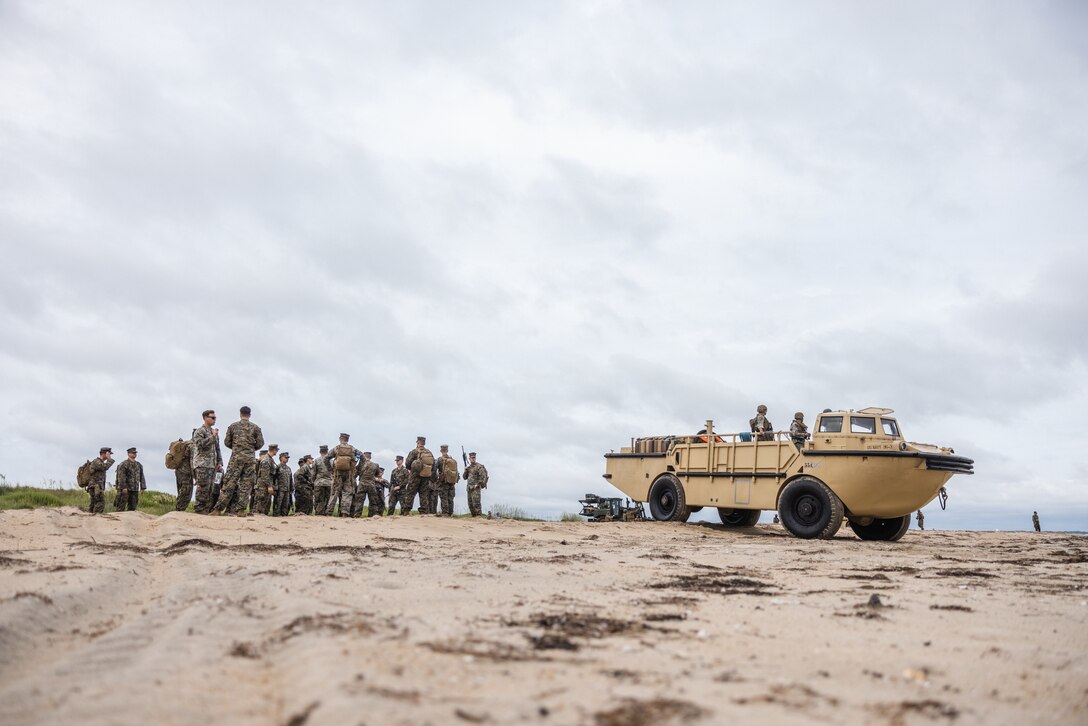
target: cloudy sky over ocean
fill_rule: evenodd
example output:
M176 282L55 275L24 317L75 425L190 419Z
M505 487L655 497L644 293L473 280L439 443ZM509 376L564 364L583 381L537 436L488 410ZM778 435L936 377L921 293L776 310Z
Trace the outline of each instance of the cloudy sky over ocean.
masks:
M202 408L217 408L223 426L247 403L269 438L298 457L346 431L385 466L417 436L479 452L493 479L484 499L551 515L574 510L584 492L608 493L601 455L636 436L695 432L708 417L723 431L742 430L760 402L783 429L796 409L894 407L908 439L950 445L976 460L976 476L952 479L948 512L926 509L931 527L1028 528L1034 508L1047 528L1088 530L1084 419L1088 404L1088 6L1080 2L728 3L723 2L79 3L0 1L0 232L5 274L0 290L0 471L9 482L73 481L76 467L102 445L139 447L153 488L173 490L173 475L161 464L167 443L197 427Z

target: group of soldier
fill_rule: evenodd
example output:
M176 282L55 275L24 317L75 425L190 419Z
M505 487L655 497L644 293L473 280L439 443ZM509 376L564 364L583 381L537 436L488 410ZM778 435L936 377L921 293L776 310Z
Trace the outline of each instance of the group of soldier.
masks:
M757 408L756 416L750 419L750 431L758 441L774 441L774 427L767 417L768 410L766 405L760 404ZM804 412L796 412L790 426L789 434L791 440L798 450L802 450L805 442L811 436L807 425L804 421Z
M222 443L233 453L224 467L214 409L202 412L203 425L194 430L190 439L172 443L166 462L175 470L178 495L176 509L184 512L195 494L195 512L202 514L243 516L247 514L281 516L292 514L350 517L361 517L365 507L368 517L387 515L410 513L419 496L419 513L453 516L456 483L463 479L466 483L470 515L482 516L481 490L487 486L488 472L472 452L467 454L463 473L444 443L437 458L427 449L425 436L417 437L416 446L405 456L398 456L387 480L384 468L373 461L371 452L355 449L348 433L341 433L336 446L321 445L317 457L307 454L297 459L297 470L292 470L290 454L273 443L266 448L262 429L251 420L251 408L242 406L237 420L228 427ZM115 510L136 509L140 490L146 490L146 479L135 448L128 449L128 458L117 466ZM92 513L103 513L107 470L114 464L111 447L101 447L99 457L89 462L89 485Z

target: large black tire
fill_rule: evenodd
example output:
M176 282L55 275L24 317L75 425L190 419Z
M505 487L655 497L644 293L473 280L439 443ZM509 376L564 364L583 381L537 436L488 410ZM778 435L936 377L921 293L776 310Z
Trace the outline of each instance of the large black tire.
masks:
M683 522L687 522L692 514L697 510L696 508L686 507L682 516L677 521Z
M745 528L755 526L758 522L761 515L761 510L749 510L725 508L716 508L723 525L732 528Z
M897 541L903 537L910 527L911 518L909 514L901 517L882 519L876 518L869 524L863 525L855 521L850 521L850 527L860 539L870 541Z
M690 514L686 506L686 499L683 487L677 478L669 474L664 474L657 479L651 487L649 495L649 503L651 515L656 521L684 521Z
M840 527L844 516L844 507L840 499L822 482L810 477L801 477L790 482L783 490L779 499L779 513L783 526L794 536L805 539L820 538L825 539L833 537Z

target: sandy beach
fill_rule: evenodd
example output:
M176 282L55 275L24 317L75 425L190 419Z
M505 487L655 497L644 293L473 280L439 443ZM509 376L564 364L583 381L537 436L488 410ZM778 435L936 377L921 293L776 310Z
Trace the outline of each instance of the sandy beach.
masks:
M1088 718L1088 540L1079 535L911 531L899 544L858 541L846 528L832 541L801 541L770 525L734 532L717 526L655 523L605 524L468 520L424 517L342 520L303 517L234 519L171 513L157 518L138 512L95 517L69 508L0 512L0 723L418 724L527 722L544 724L773 723L1084 723Z

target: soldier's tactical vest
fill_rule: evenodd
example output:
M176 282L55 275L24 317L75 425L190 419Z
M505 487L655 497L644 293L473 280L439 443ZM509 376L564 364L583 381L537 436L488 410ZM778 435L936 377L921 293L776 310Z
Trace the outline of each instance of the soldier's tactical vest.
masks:
M351 445L345 444L338 444L334 450L335 455L334 468L337 471L351 471L354 467L354 449Z
M442 463L442 478L444 483L449 484L456 484L459 479L457 468L456 461L451 458L445 458Z
M419 475L422 478L429 478L432 474L435 461L433 454L425 448L421 450L418 460L421 465Z

